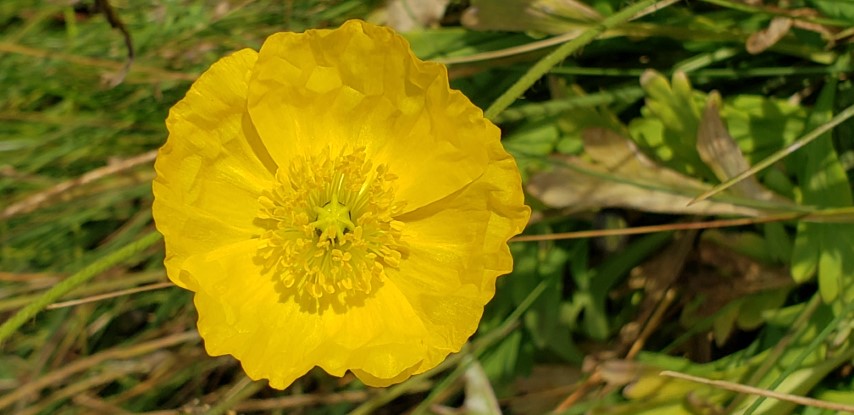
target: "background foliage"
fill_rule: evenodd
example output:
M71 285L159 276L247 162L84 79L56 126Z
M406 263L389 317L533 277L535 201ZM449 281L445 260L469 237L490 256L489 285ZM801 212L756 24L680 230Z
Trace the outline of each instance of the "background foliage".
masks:
M854 287L854 209L854 139L851 40L854 35L854 2L847 0L742 1L738 0L658 1L631 19L598 24L639 2L620 0L395 1L301 0L267 2L248 0L44 1L4 0L0 5L0 317L0 413L307 413L540 413L681 414L685 413L829 414L835 411L762 399L658 375L668 370L854 405L852 322ZM257 48L270 32L335 26L349 18L362 18L403 28L418 56L447 63L453 83L502 127L505 146L517 157L535 215L525 235L512 244L516 271L502 279L471 344L436 370L386 390L367 389L352 378L334 379L317 370L281 393L246 378L232 357L208 358L196 333L191 294L167 284L150 210L153 151L165 141L165 115L198 75L217 58L244 47ZM689 204L698 195L760 163L768 166L711 198ZM522 78L523 97L501 112L512 85ZM122 29L131 35L134 55L129 71ZM538 62L547 74L526 73Z

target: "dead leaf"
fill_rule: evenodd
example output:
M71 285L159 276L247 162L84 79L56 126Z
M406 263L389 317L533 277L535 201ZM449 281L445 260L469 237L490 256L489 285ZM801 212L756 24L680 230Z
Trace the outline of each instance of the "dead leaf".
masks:
M602 380L607 384L614 386L624 386L636 381L643 373L644 365L635 361L622 359L613 358L597 363L595 369L599 374Z
M754 33L748 38L745 46L748 53L754 54L758 54L768 49L782 39L789 31L793 24L793 20L788 17L777 16L773 18L767 28Z
M709 166L719 180L724 182L750 168L749 164L738 145L729 133L720 115L721 96L716 92L712 92L709 97L698 127L697 138L697 150L704 163ZM756 200L773 201L783 205L791 203L762 186L753 175L732 186L731 191L737 195Z
M823 25L805 18L818 18L822 17L821 13L817 10L810 8L793 8L781 7L783 3L779 5L769 4L763 4L762 0L757 0L755 6L762 10L758 13L763 13L771 15L777 15L781 17L788 17L792 18L792 26L817 33L827 42L826 48L830 50L840 39L836 39L836 34L844 30L844 29L828 25Z
M494 30L527 32L531 31L552 34L561 34L586 28L578 23L586 23L595 22L602 19L601 14L594 9L577 0L473 0L471 6L464 13L462 17L463 26L476 30Z
M436 26L440 21L444 15L449 0L392 0L388 3L387 10L387 25L400 32L406 32L419 29Z
M463 406L467 415L499 415L502 413L490 381L487 376L482 367L476 360L467 368L463 377L465 382L465 398Z
M556 168L532 176L527 186L529 192L549 207L574 211L596 210L607 207L618 207L650 212L679 214L760 216L768 211L717 200L706 200L687 206L694 196L707 190L711 187L695 179L658 165L638 150L632 141L610 130L599 128L589 128L582 133L586 153L592 158L593 162L570 156L553 156Z
M676 239L656 255L631 271L631 280L642 280L644 295L633 320L621 329L619 335L619 348L627 351L626 358L631 360L641 350L647 339L662 322L660 318L672 303L674 296L667 294L681 277L698 232L698 230L690 230L684 233L678 233Z
M680 291L686 294L682 301L685 305L680 320L687 328L701 319L710 317L724 309L724 313L715 318L712 334L718 347L722 346L736 327L746 330L754 329L765 321L758 311L745 310L745 307L766 305L770 308L775 308L781 304L790 289L796 284L785 267L764 264L745 255L736 252L728 246L703 238L697 246L695 259L696 263L691 278L680 281ZM694 359L702 361L698 356L691 356Z
M785 267L765 264L755 260L743 254L738 253L726 246L721 245L706 238L701 240L697 247L696 253L700 268L691 278L683 281L683 291L692 295L685 300L689 302L695 298L704 298L703 307L695 311L696 315L704 318L712 315L733 300L750 295L766 291L793 287L795 283Z

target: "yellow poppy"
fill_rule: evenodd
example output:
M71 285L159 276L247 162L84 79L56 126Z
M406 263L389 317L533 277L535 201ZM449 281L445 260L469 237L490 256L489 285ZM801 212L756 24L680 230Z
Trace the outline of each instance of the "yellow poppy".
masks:
M493 296L495 279L513 268L506 241L525 227L530 211L523 201L520 177L513 158L501 147L499 130L461 93L450 89L444 66L416 59L403 38L386 28L351 20L338 29L273 34L257 52L246 48L220 60L202 75L172 109L167 120L169 135L156 160L154 219L166 242L166 272L174 283L195 293L199 330L209 355L234 355L252 379L269 378L271 387L284 388L315 366L339 377L349 370L370 386L385 386L434 367L450 353L457 352L475 330L485 305Z

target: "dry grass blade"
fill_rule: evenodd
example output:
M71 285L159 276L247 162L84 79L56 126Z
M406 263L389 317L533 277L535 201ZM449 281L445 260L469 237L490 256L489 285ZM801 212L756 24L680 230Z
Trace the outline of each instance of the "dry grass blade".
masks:
M62 61L77 65L102 68L110 70L121 71L125 64L112 60L88 57L77 55L63 53L45 49L39 49L17 44L0 41L0 52L7 53L13 53L43 59L53 59ZM192 81L198 78L198 74L183 73L165 70L157 67L147 66L136 64L128 74L138 73L145 74L154 79L148 80L158 82L166 80Z
M155 290L174 286L174 284L170 282L162 282L154 284L102 294L79 299L66 301L52 304L46 307L47 310L69 307L80 305L117 297Z
M329 394L309 394L267 399L251 400L244 401L235 406L233 410L242 412L265 411L271 411L279 409L291 409L319 405L332 405L342 403L349 403L362 402L368 399L372 395L367 391L346 391L344 392Z
M55 404L76 396L87 391L98 388L110 383L135 374L142 374L150 372L152 367L162 356L152 355L144 359L139 359L132 361L121 362L121 364L112 365L100 373L72 382L31 406L24 410L16 413L19 415L35 415L46 410Z
M510 242L523 242L594 238L599 237L612 236L633 235L680 230L722 228L793 220L807 218L808 214L796 213L773 215L755 218L743 218L681 223L624 228L568 232L538 235L523 235L512 238Z
M156 149L127 159L125 159L88 172L77 178L60 183L50 188L30 196L16 203L9 206L0 213L0 220L4 220L18 215L31 212L45 205L55 198L76 187L82 186L111 175L117 174L135 167L142 164L151 163L155 158L157 153Z
M660 375L707 385L739 393L756 395L768 398L791 402L796 404L824 409L854 413L854 406L840 403L824 401L812 398L777 392L727 381L709 379L672 371L661 371Z
M154 352L165 348L199 339L198 333L194 330L150 341L119 349L112 349L84 358L79 359L55 371L22 385L8 394L0 397L0 411L14 403L29 396L38 394L41 389L57 384L76 373L86 370L105 361L116 359L126 359Z
M632 276L643 281L643 289L644 295L632 321L626 323L621 329L619 335L619 349L625 350L625 360L633 360L644 347L646 343L655 330L663 323L663 317L677 297L677 290L675 286L681 276L695 244L699 230L694 229L683 233L678 233L670 244L663 248L660 253L636 267Z
M84 408L89 410L93 413L99 413L119 415L123 415L130 414L130 412L124 410L119 407L106 402L96 397L86 393L75 395L72 399L74 403Z

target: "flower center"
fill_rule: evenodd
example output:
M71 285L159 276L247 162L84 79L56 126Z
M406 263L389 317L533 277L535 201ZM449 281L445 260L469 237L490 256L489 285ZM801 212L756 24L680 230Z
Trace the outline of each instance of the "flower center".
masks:
M337 194L333 194L333 200L321 207L314 208L317 214L317 220L311 223L320 239L333 239L337 241L343 240L344 233L351 231L356 227L350 216L350 208L340 203L337 199Z
M403 223L393 219L402 211L403 205L394 200L394 182L397 178L383 165L372 166L366 159L365 148L358 148L351 150L343 150L334 158L329 149L316 155L295 158L287 169L278 169L276 186L258 199L261 207L258 217L267 229L262 235L258 254L266 269L272 270L286 288L286 295L295 295L298 300L336 296L345 302L348 298L371 293L372 287L384 280L386 267L398 268L404 246L400 240Z

